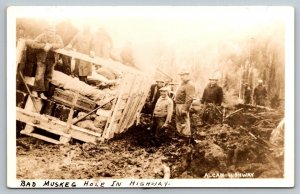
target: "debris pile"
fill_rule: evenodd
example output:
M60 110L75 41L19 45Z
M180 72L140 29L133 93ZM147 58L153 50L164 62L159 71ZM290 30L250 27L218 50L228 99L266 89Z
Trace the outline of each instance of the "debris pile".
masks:
M280 158L274 156L277 147L269 142L272 132L283 117L282 111L269 111L255 110L251 110L243 110L238 114L234 114L225 121L228 124L219 124L211 126L195 128L194 137L196 143L192 147L191 158L186 159L192 161L187 171L190 171L193 177L207 177L207 174L222 173L226 176L229 173L254 173L253 177L283 177L283 153ZM197 124L197 115L193 115L193 119ZM280 137L280 141L283 141L283 136Z

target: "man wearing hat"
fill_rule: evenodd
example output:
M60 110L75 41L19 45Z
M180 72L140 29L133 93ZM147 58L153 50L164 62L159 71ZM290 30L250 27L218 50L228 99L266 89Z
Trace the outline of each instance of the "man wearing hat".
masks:
M170 88L166 86L159 89L160 93L160 96L155 105L152 118L152 126L151 128L154 133L154 136L157 142L157 143L161 143L162 140L163 142L163 137L165 133L164 129L166 128L171 121L172 116L173 112L173 102L171 98L169 96Z
M37 66L35 78L34 89L33 94L34 96L38 96L38 95L42 98L46 98L44 94L44 92L48 91L49 83L51 81L54 68L54 66L57 62L58 56L54 51L55 50L63 47L63 42L60 36L56 34L56 30L54 25L53 24L49 24L45 31L41 34L36 37L33 41L27 41L26 44L31 47L37 49L38 49L36 56L37 60Z
M214 123L215 115L215 110L216 106L220 106L222 104L223 100L223 91L221 87L217 84L218 80L218 78L217 76L213 76L208 80L210 81L209 83L204 90L201 101L201 104L204 104L204 106L200 114L203 123Z
M151 114L153 113L154 108L157 101L160 96L160 87L161 89L164 85L164 80L160 79L157 79L155 84L152 85L150 89L149 96L148 95L146 106L147 104L147 112Z
M183 136L189 137L191 136L190 121L189 113L190 109L193 99L195 93L195 89L194 85L190 82L190 75L189 71L185 70L182 70L179 74L181 79L181 83L178 88L176 92L174 102L175 100L176 108L176 127L179 134Z
M248 83L245 83L244 86L244 104L250 104L251 98L251 89Z
M90 25L86 24L85 24L82 30L76 34L67 46L66 48L69 49L74 48L77 52L88 55L91 57L95 57L95 52L93 51L95 46L93 42L94 41L92 33L90 27ZM79 80L87 83L87 76L93 75L92 74L92 64L91 62L83 61L85 60L76 59L74 72L75 76L78 76Z
M263 82L264 81L260 80L258 81L258 85L255 87L253 95L254 104L256 105L265 106L265 102L267 97L267 91L265 87L263 86Z

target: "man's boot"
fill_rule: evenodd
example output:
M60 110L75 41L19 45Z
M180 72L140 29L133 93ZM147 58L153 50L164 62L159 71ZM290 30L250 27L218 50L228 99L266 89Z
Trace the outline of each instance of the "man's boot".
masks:
M47 99L47 98L43 92L40 92L39 97L43 99Z

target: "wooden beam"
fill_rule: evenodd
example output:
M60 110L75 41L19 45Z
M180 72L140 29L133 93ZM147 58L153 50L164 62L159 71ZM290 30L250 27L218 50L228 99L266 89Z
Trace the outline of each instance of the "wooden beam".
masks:
M68 117L67 122L67 126L64 130L65 133L68 133L69 129L70 129L73 122L72 121L74 113L74 108L77 102L79 95L79 93L77 92L75 92L75 97L73 98L71 107Z
M62 49L58 49L54 51L56 52L73 58L82 60L93 63L94 65L106 67L115 71L120 70L123 72L130 72L139 74L143 73L141 71L132 67L128 66L125 65L119 62L111 60L103 59L99 57L91 57L88 55L84 54L71 50Z
M55 140L51 138L35 133L29 133L23 130L19 133L23 134L33 137L38 138L36 139L40 139L54 144L61 144L63 143L57 140Z
M72 124L69 131L69 135L63 132L66 127L67 127L67 123L59 120L57 118L49 116L44 115L40 115L39 113L30 112L20 108L17 108L17 120L26 123L31 126L40 128L49 132L62 136L67 137L71 137L82 141L87 142L95 143L96 139L102 136L101 135L101 134L82 128L76 126Z

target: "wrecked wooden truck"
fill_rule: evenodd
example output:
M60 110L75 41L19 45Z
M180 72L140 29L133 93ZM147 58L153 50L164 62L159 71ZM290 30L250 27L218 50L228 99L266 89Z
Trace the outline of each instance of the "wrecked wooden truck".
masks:
M123 132L133 125L138 118L148 94L152 81L151 76L147 73L138 70L132 67L126 66L119 62L111 60L88 56L74 51L61 49L56 50L55 52L72 60L78 59L91 62L96 69L89 80L90 84L80 81L76 78L58 71L54 70L52 80L47 95L47 99L43 99L39 97L34 97L31 92L34 84L35 70L34 52L26 45L25 40L19 40L17 44L17 77L16 100L16 111L17 129L23 134L56 144L65 144L72 138L80 141L94 143L113 138L115 135ZM117 75L115 80L110 80L100 74L95 73L102 68L106 68L111 70ZM22 62L23 68L18 67ZM103 83L108 86L103 88Z

